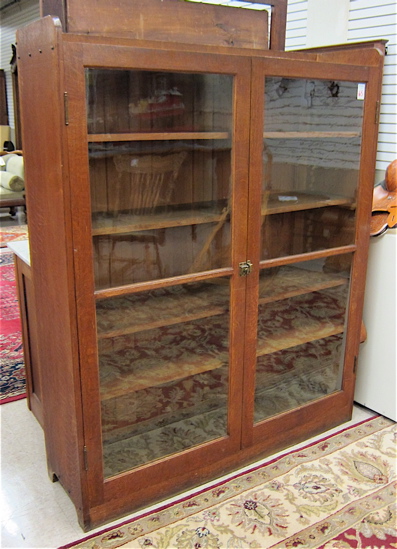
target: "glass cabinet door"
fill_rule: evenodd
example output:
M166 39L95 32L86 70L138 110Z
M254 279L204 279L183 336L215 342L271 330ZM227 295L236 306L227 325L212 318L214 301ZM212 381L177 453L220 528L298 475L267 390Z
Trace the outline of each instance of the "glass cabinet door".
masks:
M229 302L231 266L231 178L233 111L233 76L227 74L170 72L87 68L85 72L89 167L92 220L92 249L96 296L96 314L100 384L104 473L107 477L228 435L229 356Z
M340 390L342 383L349 289L356 228L356 202L360 158L364 84L342 80L311 78L292 78L268 76L264 78L262 102L264 110L262 149L261 211L259 250L259 293L257 335L254 418L255 424L284 412L295 409Z

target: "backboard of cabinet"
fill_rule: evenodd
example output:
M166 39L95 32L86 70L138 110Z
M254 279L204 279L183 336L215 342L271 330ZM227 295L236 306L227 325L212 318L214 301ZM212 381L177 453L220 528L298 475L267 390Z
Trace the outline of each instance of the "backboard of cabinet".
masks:
M89 0L83 3L76 0L40 0L40 10L42 18L49 15L60 19L64 32L92 34L159 41L218 46L230 48L247 48L284 50L285 44L287 9L287 0L269 0L265 3L260 0L254 0L250 4L255 9L241 9L237 6L214 5L202 3L198 6L194 3L181 0L126 0L114 2L101 0ZM260 4L256 10L254 4Z
M206 3L198 4L183 0L118 0L114 2L107 0L89 0L82 2L75 0L40 0L41 16L55 16L59 18L65 32L138 39L160 42L174 42L184 44L207 45L234 48L245 48L266 49L270 46L275 49L284 49L287 8L287 0L270 0L258 10L239 9L235 6L228 6ZM271 25L269 25L269 12L271 12Z

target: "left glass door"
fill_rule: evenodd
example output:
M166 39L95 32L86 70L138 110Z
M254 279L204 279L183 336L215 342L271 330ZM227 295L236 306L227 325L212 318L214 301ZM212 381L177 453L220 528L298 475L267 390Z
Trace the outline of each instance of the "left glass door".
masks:
M94 279L97 346L99 374L101 429L104 474L107 478L229 435L228 406L230 386L230 283L233 272L231 239L233 212L232 188L233 111L234 77L229 74L86 68L85 73L91 216L91 245Z

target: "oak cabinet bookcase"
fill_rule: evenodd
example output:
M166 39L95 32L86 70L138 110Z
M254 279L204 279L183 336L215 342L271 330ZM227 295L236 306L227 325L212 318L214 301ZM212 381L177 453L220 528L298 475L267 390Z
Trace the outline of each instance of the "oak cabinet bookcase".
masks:
M24 149L28 187L29 225L42 386L43 421L50 475L61 482L76 506L82 528L88 528L281 449L348 420L351 416L365 277L377 131L377 111L384 53L383 42L297 53L192 45L182 48L170 42L159 48L155 42L67 33L49 16L18 32L18 45Z

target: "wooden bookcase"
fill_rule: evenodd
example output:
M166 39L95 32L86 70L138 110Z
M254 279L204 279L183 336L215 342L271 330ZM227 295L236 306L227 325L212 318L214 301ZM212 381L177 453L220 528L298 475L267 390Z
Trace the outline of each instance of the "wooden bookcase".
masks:
M298 53L230 46L166 43L116 36L63 32L58 22L47 16L17 33L31 256L40 371L42 414L50 476L60 481L75 504L81 526L87 529L279 450L350 419L362 313L378 121L377 114L384 54L383 42Z

